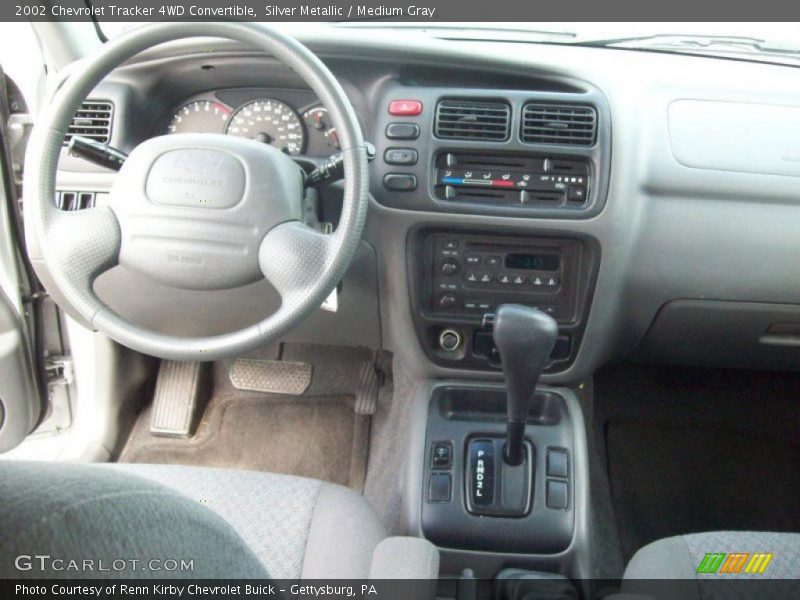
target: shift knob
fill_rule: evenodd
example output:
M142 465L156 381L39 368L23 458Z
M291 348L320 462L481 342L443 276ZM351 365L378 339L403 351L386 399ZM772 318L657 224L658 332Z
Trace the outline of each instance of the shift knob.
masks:
M534 401L536 385L549 359L558 335L557 323L553 318L539 310L521 305L508 304L499 306L495 314L493 324L493 338L500 355L507 388L507 437L504 455L507 463L513 466L520 465L524 457L524 433L528 413Z

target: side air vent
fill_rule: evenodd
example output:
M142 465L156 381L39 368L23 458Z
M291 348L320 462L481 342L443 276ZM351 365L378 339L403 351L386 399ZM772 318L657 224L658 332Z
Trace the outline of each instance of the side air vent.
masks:
M68 128L63 145L67 145L74 135L78 135L106 144L110 141L113 112L113 105L107 101L84 101L77 112Z
M527 143L548 144L556 144L576 146L590 146L594 144L596 132L596 113L594 108L586 106L530 103L524 106L522 115L521 134L522 141Z
M56 195L55 201L58 208L65 211L73 211L92 208L96 205L96 194L92 192L66 191L58 191Z
M504 141L508 139L510 126L510 106L501 102L486 102L466 100L442 100L437 104L434 129L437 138L448 139L498 141Z

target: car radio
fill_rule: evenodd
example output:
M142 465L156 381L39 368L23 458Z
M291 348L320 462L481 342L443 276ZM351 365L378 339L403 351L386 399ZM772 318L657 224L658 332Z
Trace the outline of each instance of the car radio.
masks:
M437 313L478 315L493 311L499 304L513 302L537 307L557 319L571 320L574 312L574 268L580 251L579 244L573 240L537 238L535 242L510 241L506 243L476 235L437 233L430 237L430 253L431 277L428 299L428 309Z

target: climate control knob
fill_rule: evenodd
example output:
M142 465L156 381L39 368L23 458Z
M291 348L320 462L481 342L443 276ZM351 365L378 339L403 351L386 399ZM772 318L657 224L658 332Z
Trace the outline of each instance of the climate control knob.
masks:
M460 348L463 342L463 336L459 331L451 328L448 328L441 331L438 341L441 349L447 352L455 352Z
M450 276L454 275L458 272L459 268L458 263L452 260L445 260L441 266L441 270L442 274L446 276Z

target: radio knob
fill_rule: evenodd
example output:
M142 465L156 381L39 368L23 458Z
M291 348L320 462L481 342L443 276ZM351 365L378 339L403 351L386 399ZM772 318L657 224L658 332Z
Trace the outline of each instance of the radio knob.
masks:
M442 263L441 268L442 275L449 276L455 275L458 271L459 267L458 263L452 260L447 260Z
M451 293L445 293L440 296L439 300L439 304L440 308L447 309L453 308L456 305L457 299L455 295Z
M457 350L461 347L463 341L463 337L461 333L454 329L449 328L441 331L438 341L441 348L448 352L453 352Z

